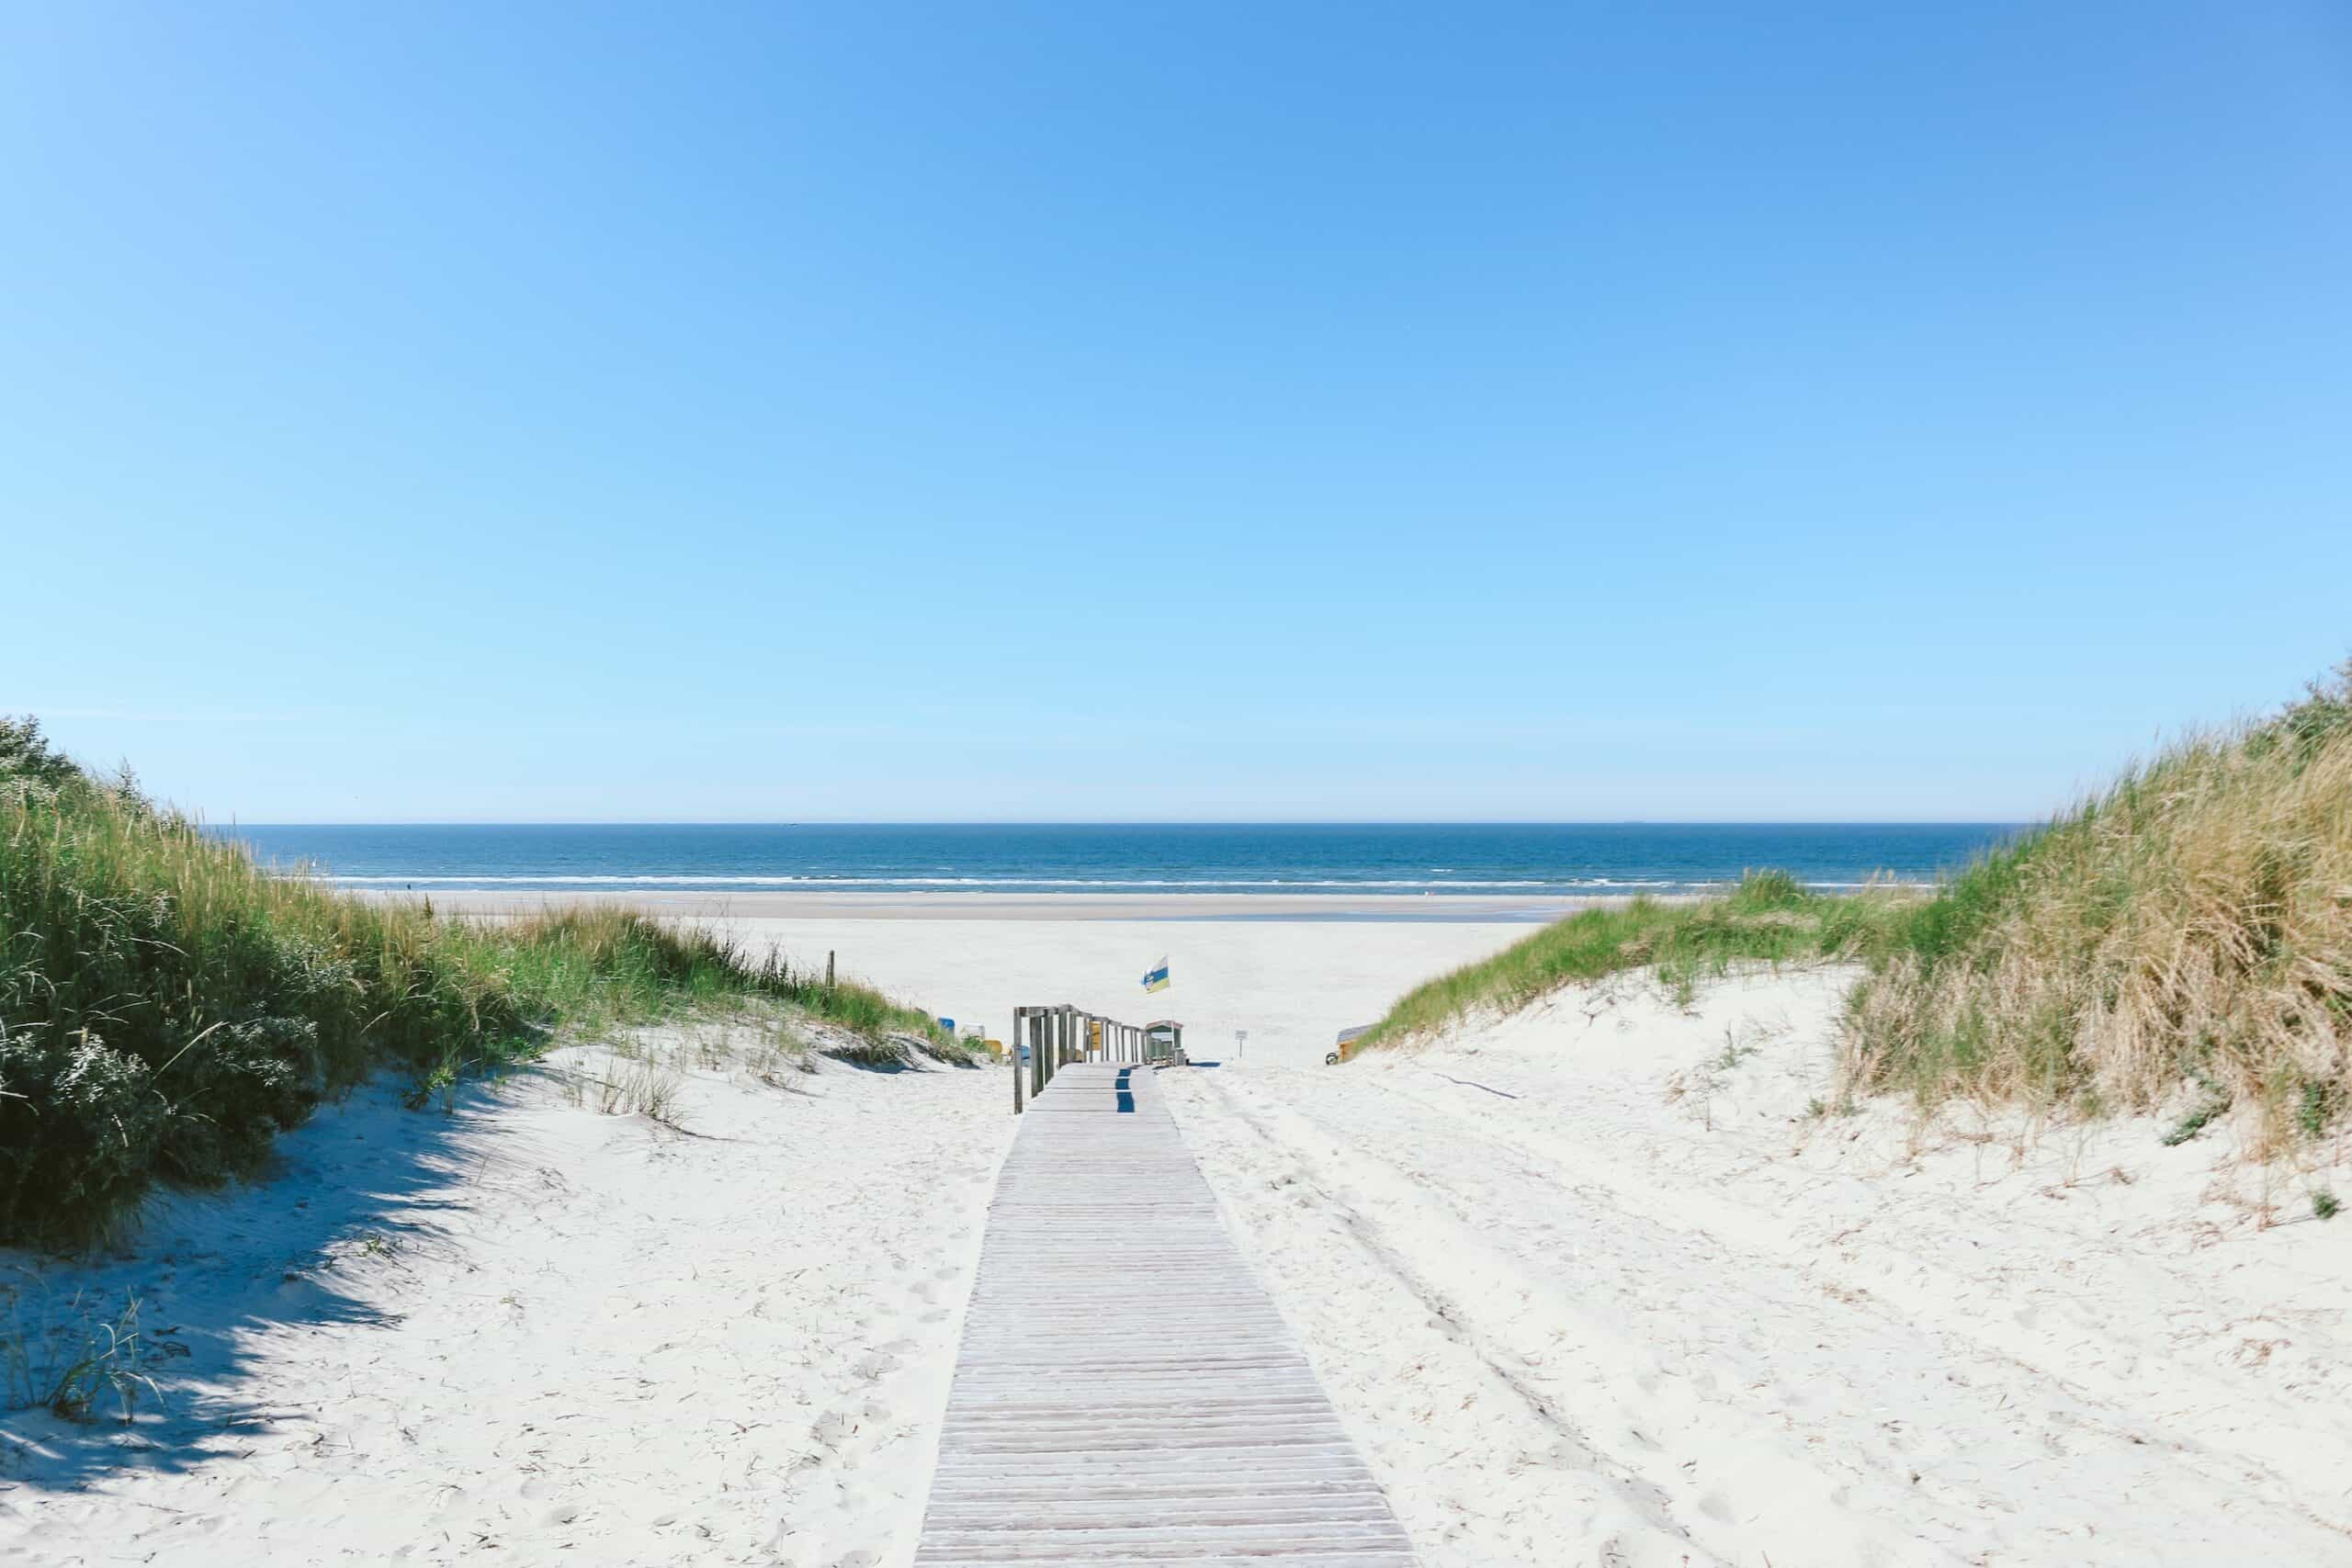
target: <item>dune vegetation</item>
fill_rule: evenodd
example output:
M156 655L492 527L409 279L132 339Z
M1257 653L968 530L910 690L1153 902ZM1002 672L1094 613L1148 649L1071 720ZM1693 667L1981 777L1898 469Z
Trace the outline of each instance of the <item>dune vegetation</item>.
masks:
M894 1036L945 1055L957 1052L928 1016L857 985L834 985L707 931L676 928L626 908L564 909L503 922L438 917L427 904L360 900L309 878L274 875L184 816L149 802L130 780L96 780L47 746L32 721L0 720L0 1242L54 1247L82 1246L120 1228L155 1181L207 1185L253 1169L275 1136L326 1100L380 1071L405 1075L419 1103L466 1076L528 1061L552 1043L677 1016L752 1010L815 1022L879 1050Z
M2352 663L2278 716L2177 743L2034 834L1977 863L1910 916L1856 990L1849 1017L1848 1073L1857 1088L1908 1089L1929 1105L1960 1094L1997 1101L2148 1111L2192 1097L2175 1134L2185 1139L2233 1104L2252 1107L2263 1154L2328 1131L2352 1089Z
M1905 1090L1928 1108L1959 1096L2081 1112L2186 1106L2169 1136L2185 1140L2233 1105L2253 1110L2256 1153L2274 1154L2330 1131L2352 1102L2352 663L2272 717L2186 739L2037 829L1995 850L1923 895L1880 888L1844 897L1813 894L1780 872L1753 873L1724 897L1588 910L1549 926L1497 955L1411 990L1358 1045L1389 1044L1435 1032L1476 1013L1513 1011L1566 984L1646 966L1679 994L1738 963L1848 961L1864 965L1847 1016L1842 1091Z
M1784 871L1752 871L1724 897L1674 901L1640 897L1620 905L1597 906L1547 925L1501 952L1423 983L1404 996L1353 1047L1357 1051L1431 1034L1476 1013L1514 1011L1572 982L1596 980L1622 971L1649 967L1660 982L1687 1001L1698 984L1744 961L1770 964L1812 961L1877 946L1920 897L1892 886L1847 897L1809 891Z

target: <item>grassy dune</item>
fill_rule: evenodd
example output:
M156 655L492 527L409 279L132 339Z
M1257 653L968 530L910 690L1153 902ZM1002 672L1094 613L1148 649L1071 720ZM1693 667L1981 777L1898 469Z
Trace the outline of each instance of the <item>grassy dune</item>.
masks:
M2352 665L2275 718L2177 744L2024 841L1973 866L1915 917L1856 992L1849 1026L1849 1074L1859 1087L1906 1089L1929 1104L1956 1096L2148 1111L2190 1091L2196 1100L2182 1136L2233 1103L2252 1105L2267 1154L2328 1130L2352 1088Z
M1355 1044L1359 1050L1430 1034L1476 1012L1516 1010L1569 983L1592 980L1623 970L1653 965L1660 981L1686 998L1699 982L1743 961L1804 962L1879 944L1917 900L1893 889L1841 898L1809 892L1784 872L1752 872L1728 896L1675 903L1639 897L1625 905L1589 908L1549 925L1493 956L1430 980L1408 993Z
M0 721L0 1241L63 1247L101 1237L125 1219L154 1180L208 1184L252 1168L277 1130L300 1121L322 1100L382 1069L413 1076L421 1091L535 1055L553 1039L696 1012L756 1010L827 1021L876 1042L895 1032L952 1052L928 1017L861 987L828 985L708 932L673 929L627 908L569 909L499 924L437 918L427 906L357 900L308 881L272 876L179 815L153 807L132 786L92 780L48 749L30 722Z
M2183 741L2035 832L1988 855L1926 897L1812 895L1778 872L1752 874L1724 898L1587 911L1546 928L1495 957L1433 980L1408 993L1363 1043L1380 1045L1433 1032L1476 1012L1515 1010L1563 985L1647 964L1679 991L1737 961L1798 962L1841 958L1867 964L1846 1021L1845 1089L1906 1091L1929 1107L1957 1096L2086 1112L2190 1102L2173 1136L2185 1139L2231 1106L2250 1106L2265 1155L2328 1131L2352 1102L2352 664L2273 718Z

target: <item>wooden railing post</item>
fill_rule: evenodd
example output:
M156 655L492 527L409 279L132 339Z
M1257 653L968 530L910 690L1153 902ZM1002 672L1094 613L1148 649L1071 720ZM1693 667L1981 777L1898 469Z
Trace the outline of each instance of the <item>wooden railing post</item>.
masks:
M1107 1066L1174 1064L1182 1060L1181 1026L1168 1024L1165 1041L1154 1030L1091 1013L1069 1003L1049 1006L1014 1007L1011 1049L1016 1115L1045 1091L1063 1066L1100 1061Z

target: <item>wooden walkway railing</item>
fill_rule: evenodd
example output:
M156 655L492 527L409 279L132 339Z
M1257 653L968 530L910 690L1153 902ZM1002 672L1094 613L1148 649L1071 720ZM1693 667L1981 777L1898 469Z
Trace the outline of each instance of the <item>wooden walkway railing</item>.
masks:
M1183 1062L1181 1025L1167 1022L1138 1026L1086 1012L1069 1004L1015 1008L1010 1055L1013 1064L1013 1107L1016 1114L1023 1111L1024 1089L1031 1098L1043 1092L1061 1066L1081 1062L1174 1064Z
M1410 1546L1289 1332L1233 1241L1146 1064L1067 1063L1024 1119L995 1192L917 1555L917 1568L1101 1568L1107 1564L1410 1568Z

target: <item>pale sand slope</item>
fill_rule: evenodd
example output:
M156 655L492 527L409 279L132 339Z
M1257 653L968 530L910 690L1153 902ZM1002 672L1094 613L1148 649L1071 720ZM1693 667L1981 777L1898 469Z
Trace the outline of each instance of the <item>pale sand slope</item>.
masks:
M1171 1017L1183 1022L1188 1053L1198 1059L1234 1059L1236 1029L1249 1031L1244 1060L1307 1065L1319 1063L1340 1029L1376 1021L1400 993L1436 973L1487 955L1531 933L1527 923L1184 919L796 919L734 918L710 920L752 943L821 967L828 949L838 952L841 971L1005 1038L1016 1005L1069 1003L1135 1024ZM1139 976L1163 955L1170 959L1173 984L1166 992L1146 993Z
M362 1094L280 1141L277 1174L258 1188L162 1201L136 1247L94 1269L0 1255L0 1284L24 1287L26 1327L70 1320L75 1292L111 1303L136 1291L169 1413L119 1425L72 1426L34 1412L0 1416L0 1562L214 1563L448 1561L899 1565L910 1555L993 1173L1015 1127L1003 1071L870 1074L831 1064L792 1094L737 1063L688 1066L679 1132L576 1104L560 1074L620 1071L568 1050L541 1073L466 1096L453 1115L401 1110L390 1087ZM839 947L845 971L1001 1030L1015 1001L1074 1001L1136 1021L1170 1012L1194 1021L1194 1048L1229 1046L1233 1026L1253 1030L1249 1057L1317 1061L1336 1027L1374 1018L1413 980L1525 934L1524 924L989 920L744 921L743 934L816 959ZM1175 963L1176 989L1147 997L1135 978L1163 953Z
M0 1560L51 1564L150 1562L177 1565L424 1562L857 1565L910 1556L993 1175L1013 1129L997 1069L873 1073L827 1062L815 1074L690 1063L680 1101L685 1133L576 1104L553 1072L464 1097L452 1115L401 1110L390 1089L362 1094L283 1139L277 1174L257 1189L161 1202L141 1246L93 1269L0 1255L0 1283L28 1285L23 1317L66 1316L73 1292L138 1292L169 1414L74 1426L36 1412L0 1416Z
M2166 1150L2149 1119L2045 1133L1958 1116L1915 1152L1913 1117L1891 1100L1847 1116L1805 1113L1826 1080L1843 974L1819 973L1717 984L1685 1015L1638 981L1583 989L1420 1052L1379 1053L1342 1068L1227 1067L1163 1077L1171 1104L1243 1239L1382 1479L1428 1568L1573 1564L2218 1564L2352 1562L2352 1217L2314 1223L2308 1197L2322 1183L2352 1198L2352 1168L2268 1173L2230 1165L2227 1130Z

